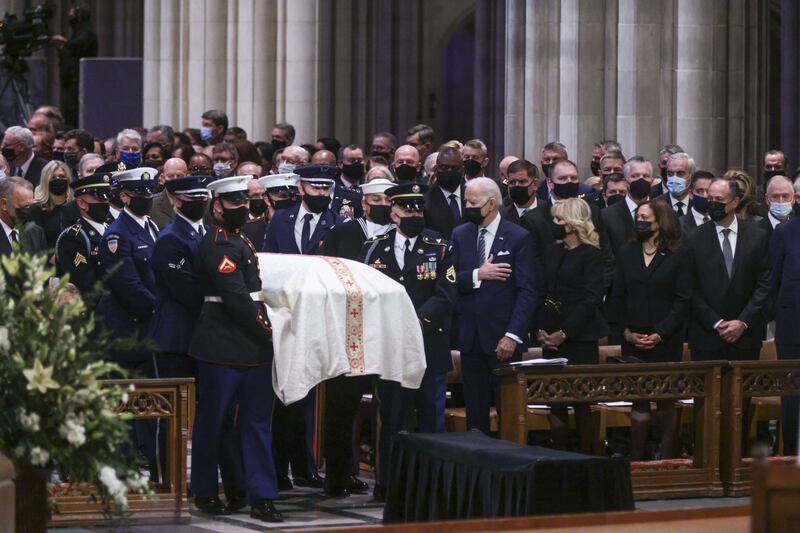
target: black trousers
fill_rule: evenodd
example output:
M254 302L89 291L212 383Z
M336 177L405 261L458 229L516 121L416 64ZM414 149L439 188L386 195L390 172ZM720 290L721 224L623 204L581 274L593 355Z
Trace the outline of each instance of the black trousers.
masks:
M784 455L798 455L798 431L800 423L800 396L783 396L781 399L781 421L784 446ZM800 359L800 345L794 344L776 344L778 360L787 360Z
M326 465L326 482L329 488L334 489L347 488L348 480L353 474L354 446L354 420L359 408L362 396L371 392L375 377L371 375L350 377L342 375L325 381L325 408L324 445Z

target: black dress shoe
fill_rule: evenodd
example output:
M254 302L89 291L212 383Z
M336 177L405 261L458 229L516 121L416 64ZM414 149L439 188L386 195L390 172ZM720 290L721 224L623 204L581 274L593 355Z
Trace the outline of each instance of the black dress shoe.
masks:
M318 488L324 488L325 483L323 478L317 474L309 477L294 477L293 481L295 485L303 487Z
M386 502L386 488L379 485L375 485L373 492L373 496L375 500L382 503Z
M239 511L244 508L247 504L247 499L245 495L239 495L231 498L227 498L227 506L230 513L235 513Z
M213 515L230 515L230 509L217 497L195 497L195 506L202 512Z
M261 499L251 506L251 510L250 517L258 519L265 522L283 522L283 515L275 508L272 500L265 499Z
M351 493L356 494L367 494L369 490L369 485L355 476L351 476L349 479L348 489Z
M337 499L349 497L351 495L350 491L346 488L342 487L333 487L326 484L324 492L325 496L329 498L337 498Z
M293 490L294 486L290 478L286 475L278 475L277 484L279 491L284 491Z

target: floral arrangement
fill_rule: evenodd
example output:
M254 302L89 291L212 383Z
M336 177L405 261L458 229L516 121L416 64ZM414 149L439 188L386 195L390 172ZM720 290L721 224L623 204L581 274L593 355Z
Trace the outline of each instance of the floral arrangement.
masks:
M94 330L94 318L67 279L54 280L55 273L43 257L24 254L17 249L12 255L2 258L0 277L0 406L0 451L14 462L17 469L42 468L57 472L61 479L84 484L95 489L88 497L102 503L106 514L122 514L127 508L128 492L147 492L148 477L142 476L123 451L130 448L128 417L115 411L127 401L127 390L98 382L110 375L123 376L124 372L117 365L102 360L111 343L107 336Z

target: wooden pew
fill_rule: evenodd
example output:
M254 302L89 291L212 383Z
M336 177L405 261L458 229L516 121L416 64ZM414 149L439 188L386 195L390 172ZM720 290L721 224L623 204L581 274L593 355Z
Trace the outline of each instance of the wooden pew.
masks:
M194 398L194 378L177 378L173 379L153 379L111 380L104 382L128 387L131 383L137 389L129 394L128 403L117 407L117 413L130 413L135 420L148 419L166 419L166 446L167 450L165 482L161 485L153 487L156 493L155 498L136 494L128 496L131 517L139 524L148 522L169 523L188 522L190 518L187 497L187 446L190 435L190 415L194 410L190 403ZM81 526L106 524L99 504L91 502L87 496L66 495L51 497L60 512L52 516L48 527Z
M501 400L505 414L500 421L501 438L519 443L527 442L527 426L526 413L528 404L541 404L672 399L676 400L689 397L704 398L704 408L695 410L695 452L693 460L685 468L656 470L632 471L634 493L637 498L668 497L717 496L723 494L719 474L719 404L721 396L721 367L725 362L706 362L632 364L618 365L578 365L562 367L504 367L495 371L502 379Z

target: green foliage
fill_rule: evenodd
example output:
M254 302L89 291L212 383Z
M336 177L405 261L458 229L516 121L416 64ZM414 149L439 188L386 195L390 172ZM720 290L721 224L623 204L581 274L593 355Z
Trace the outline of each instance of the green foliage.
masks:
M11 255L3 258L0 276L0 416L0 450L20 468L29 467L55 469L66 479L95 484L98 498L103 502L106 512L122 512L126 507L128 490L146 490L147 484L122 451L129 448L126 417L114 412L127 398L127 390L97 381L111 375L122 377L125 373L117 365L103 360L112 343L106 335L95 331L93 315L65 278L48 287L55 272L43 257L24 254L18 249Z

